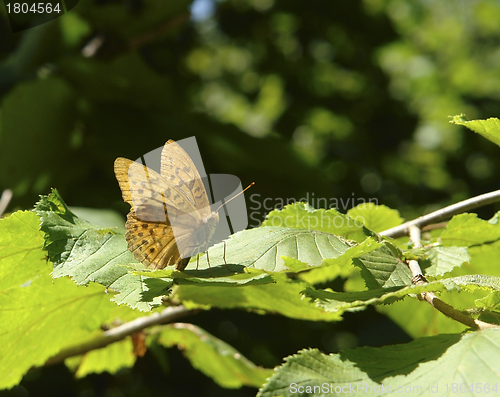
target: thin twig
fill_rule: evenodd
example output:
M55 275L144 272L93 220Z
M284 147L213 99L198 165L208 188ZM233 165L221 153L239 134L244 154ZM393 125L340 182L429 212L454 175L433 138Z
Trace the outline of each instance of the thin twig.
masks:
M421 230L418 226L413 225L409 227L409 232L410 240L413 244L415 249L417 249L422 248L421 239Z
M165 34L177 28L188 21L190 17L190 12L183 12L168 21L164 24L149 32L139 37L135 38L129 42L129 47L133 49L141 47L154 41L160 36Z
M438 229L443 229L448 223L448 221L444 221L442 222L434 223L429 225L423 226L421 230L423 232L427 232Z
M169 307L159 313L155 313L149 316L141 317L104 332L100 336L89 341L60 351L58 354L46 361L45 365L55 364L73 356L80 355L96 349L102 348L110 344L120 340L132 334L149 327L159 324L173 321L177 319L188 315L197 311L195 310L189 310L182 306Z
M440 299L432 292L424 292L419 295L419 299L424 300L446 316L467 326L473 329L481 330L484 329L497 327L497 325L492 324L475 319L464 313L455 309ZM412 285L420 285L428 282L423 274L418 262L415 260L409 260L408 265L412 273ZM421 240L421 235L420 228L412 224L409 228L410 239L414 244L415 248L419 248L422 247Z
M432 223L439 222L452 216L467 211L486 205L500 201L500 190L499 190L471 198L454 204L436 211L400 225L386 230L380 233L382 235L394 238L401 237L407 235L411 226L423 227L424 226Z
M179 28L183 24L190 20L190 12L182 12L162 25L157 27L151 31L147 32L142 35L132 39L123 45L119 46L121 51L128 49L137 49L155 41L160 37L168 34L172 31ZM88 42L81 51L82 56L89 58L95 57L105 44L108 39L105 34L99 34Z

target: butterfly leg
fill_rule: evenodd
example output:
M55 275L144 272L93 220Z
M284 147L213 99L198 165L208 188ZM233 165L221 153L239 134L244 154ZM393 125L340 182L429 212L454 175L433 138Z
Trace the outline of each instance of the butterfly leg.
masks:
M228 266L227 264L226 257L226 243L227 242L223 241L224 246L223 251L223 258L225 266L228 271L231 271Z
M189 262L190 258L191 257L186 257L188 258L184 258L177 264L176 269L176 270L181 271L183 271L187 266Z
M210 263L208 250L206 250L207 262L209 267L210 277L212 277L212 272Z

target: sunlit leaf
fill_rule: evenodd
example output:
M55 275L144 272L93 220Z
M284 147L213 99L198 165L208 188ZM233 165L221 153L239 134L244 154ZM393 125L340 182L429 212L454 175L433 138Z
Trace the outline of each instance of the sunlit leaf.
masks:
M347 215L358 223L362 224L368 229L376 232L380 232L393 227L400 225L403 221L398 211L383 205L377 205L373 203L364 203L348 211Z
M474 120L470 121L465 118L465 115L461 114L463 115L454 116L450 122L458 125L462 125L481 135L492 142L500 146L500 120L496 118L489 118L485 120Z
M65 364L74 371L76 378L83 378L89 374L107 372L114 374L119 370L123 368L130 368L135 364L136 358L133 353L133 346L130 338L126 338L100 349L96 349L89 352L82 356L76 356L65 360Z
M41 198L35 208L41 220L41 229L45 234L45 247L54 266L53 274L55 278L69 276L79 285L86 285L90 282L96 282L119 292L113 299L118 303L124 303L132 307L145 311L150 309L152 305L158 305L161 301L157 298L151 302L143 302L142 295L149 290L141 276L136 276L130 273L124 265L131 263L137 263L132 254L127 248L123 229L103 227L91 224L79 218L69 210L55 190L51 195Z
M348 216L341 213L334 209L315 209L306 203L300 202L288 205L281 210L274 210L269 213L263 223L263 226L274 226L286 228L294 228L320 231L332 234L348 239L360 242L374 234L366 229L361 222L358 222Z
M394 245L385 242L382 247L376 250L366 254L354 260L353 263L361 269L361 274L365 281L367 288L373 288L386 287L407 285L411 285L412 274L407 265L401 260L402 254Z
M30 368L43 365L48 359L64 348L89 337L109 318L112 308L116 306L104 292L104 287L90 283L87 288L79 287L67 278L54 280L49 276L53 266L46 260L43 248L43 234L39 230L39 219L34 212L18 212L7 218L0 220L0 229L5 233L0 233L0 263L2 275L3 292L0 296L0 330L3 342L0 348L0 369L4 375L0 379L0 388L13 387ZM23 238L12 238L12 236L23 236Z
M318 266L327 258L334 258L344 253L354 244L332 234L315 230L264 226L259 228L246 230L235 234L225 243L218 244L209 249L208 254L211 267L225 267L226 262L231 269L231 264L237 264L247 268L254 268L272 272L287 270L282 257L290 257L312 266ZM207 255L199 259L199 268L208 268ZM191 262L191 266L197 265Z
M453 217L447 225L445 230L440 237L440 239L445 246L469 246L483 244L487 242L492 242L500 239L500 225L496 224L496 225L484 220L478 218L476 214L461 214Z
M253 311L260 313L270 313L279 314L292 318L307 320L338 321L342 316L338 313L327 313L322 309L302 298L301 292L310 285L298 280L288 279L285 274L280 273L273 276L276 280L275 284L255 285L239 288L213 287L209 289L185 285L179 286L176 292L176 297L181 300L187 308L206 308L210 307L228 309L239 309Z
M163 328L159 336L158 343L166 347L171 347L177 345L183 352L186 357L190 360L193 367L201 371L223 387L228 388L238 388L245 386L260 387L268 377L272 375L272 370L256 366L231 346L198 327L191 324L176 323Z
M426 275L437 276L441 276L459 266L470 261L470 257L466 247L434 247L428 250L429 259L432 265L425 270Z
M490 329L461 335L442 335L420 339L409 343L378 348L366 347L343 351L342 353L326 355L316 350L304 350L285 359L285 364L275 370L275 374L259 392L258 397L306 395L313 396L333 395L350 396L357 394L379 396L397 392L418 395L434 394L439 395L455 395L474 396L480 393L498 391L497 381L500 377L500 371L495 363L500 353L500 329Z

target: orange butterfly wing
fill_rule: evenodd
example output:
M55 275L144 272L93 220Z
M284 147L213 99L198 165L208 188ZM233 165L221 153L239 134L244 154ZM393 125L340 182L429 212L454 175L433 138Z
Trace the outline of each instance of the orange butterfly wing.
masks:
M115 159L115 174L121 188L124 201L131 205L126 224L126 238L129 250L134 254L135 258L151 268L160 269L169 266L175 266L179 270L184 270L191 255L198 252L199 248L207 244L215 229L218 219L217 213L211 213L208 197L199 173L188 154L175 141L169 140L164 146L161 159L161 175L142 164L123 158Z

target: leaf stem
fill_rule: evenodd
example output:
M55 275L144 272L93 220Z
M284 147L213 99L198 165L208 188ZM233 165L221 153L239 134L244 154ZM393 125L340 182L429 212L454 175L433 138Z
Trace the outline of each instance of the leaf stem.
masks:
M419 295L419 300L424 300L446 316L467 326L473 329L479 330L497 327L497 325L492 324L475 319L464 313L457 310L440 299L432 292L424 292ZM407 263L412 273L412 285L420 285L428 282L421 270L418 261L414 260L409 260ZM421 235L420 228L412 224L409 228L410 239L414 244L415 248L421 247Z
M159 324L173 321L179 318L184 317L197 311L187 309L181 305L168 307L159 313L157 312L149 316L141 317L111 329L104 332L98 337L84 343L61 350L58 354L46 361L45 365L49 365L58 363L70 357L83 354L96 349L102 348L110 344L123 339L130 335L148 327Z
M500 201L500 190L499 190L477 196L454 204L407 222L401 225L383 231L379 234L389 237L396 238L407 235L411 226L416 226L420 228L429 224L441 221L454 215L496 202Z

